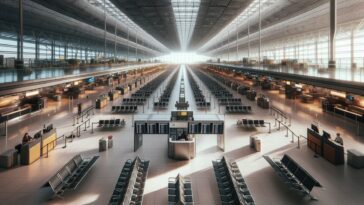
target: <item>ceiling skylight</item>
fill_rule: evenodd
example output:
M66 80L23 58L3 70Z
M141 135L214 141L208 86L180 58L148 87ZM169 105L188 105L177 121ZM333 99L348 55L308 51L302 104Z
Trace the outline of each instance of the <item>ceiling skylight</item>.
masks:
M180 42L182 51L185 51L189 43L194 30L195 25L199 9L200 4L200 0L172 0L172 5L176 21L177 30L179 35Z

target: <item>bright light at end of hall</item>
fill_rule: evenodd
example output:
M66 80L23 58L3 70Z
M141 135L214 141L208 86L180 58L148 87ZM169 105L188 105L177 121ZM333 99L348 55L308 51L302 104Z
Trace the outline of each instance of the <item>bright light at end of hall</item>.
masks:
M190 63L205 62L210 59L206 56L197 54L198 53L190 52L174 52L176 53L171 53L171 54L159 57L158 60L160 60L164 62L175 63L181 64L182 63Z

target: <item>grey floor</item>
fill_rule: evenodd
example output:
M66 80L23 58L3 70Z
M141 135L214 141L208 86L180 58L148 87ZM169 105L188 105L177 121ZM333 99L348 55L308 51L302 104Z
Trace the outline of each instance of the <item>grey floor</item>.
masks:
M117 115L110 113L111 105L120 104L120 100L111 103L91 117L92 122L104 119L122 117L128 122L124 129L112 131L97 130L92 134L88 131L82 133L81 137L68 144L64 150L60 144L48 157L40 159L29 166L22 166L8 170L0 170L0 204L8 205L59 204L80 205L93 204L98 205L107 204L123 165L125 161L138 155L142 158L151 161L149 173L144 193L144 204L159 205L167 204L167 179L180 173L191 177L195 204L207 205L220 204L218 189L210 161L226 155L228 159L237 161L241 172L245 177L254 199L258 205L282 205L311 204L356 205L363 204L364 198L364 171L351 168L346 165L335 166L321 158L314 158L312 150L308 150L303 140L298 150L296 140L293 144L290 138L285 137L285 131L273 129L272 133L268 135L268 128L263 128L252 131L247 131L236 126L236 121L245 117L265 120L274 124L274 118L269 115L269 111L258 108L254 102L247 101L245 97L234 94L241 98L245 104L253 106L253 114L248 116L242 115L225 115L226 135L226 150L224 154L216 146L216 135L197 135L197 157L189 161L178 161L172 160L167 157L166 135L148 135L144 137L144 146L135 153L133 151L133 138L132 115ZM299 134L306 135L306 129L312 121L318 122L321 128L334 132L339 131L343 134L346 149L353 148L364 150L364 139L355 135L355 127L352 123L340 118L322 112L318 102L313 105L302 104L298 101L288 100L274 91L265 93L272 99L274 105L288 113L292 118L292 130ZM76 109L69 109L69 102L65 100L58 103L49 101L47 109L26 118L12 121L9 126L9 139L0 138L1 151L11 147L20 141L22 132L40 129L45 121L52 122L55 126L59 135L69 132L73 128L71 119ZM324 188L314 188L312 195L316 197L317 201L304 200L290 191L279 179L262 156L267 154L277 158L281 156L287 152L322 184ZM59 169L77 153L88 155L100 155L99 159L88 175L75 191L66 193L63 199L53 198L50 189L40 187ZM199 114L206 114L223 113L224 109L216 104L216 99L212 96L212 107L209 111L203 110L197 111L187 77L185 75L186 87L186 96L190 104L190 109ZM168 110L160 111L153 110L151 98L144 108L144 113L167 114L174 109L174 104L178 97L180 81L175 85ZM114 147L105 152L98 153L98 139L109 135L114 135ZM260 137L262 141L262 152L256 152L249 148L249 138L252 134ZM104 87L88 94L89 100L84 97L79 101L85 102L94 99L99 94L109 90ZM207 96L211 95L205 86L195 77ZM187 72L178 72L180 77ZM143 114L141 107L138 114ZM160 94L156 91L155 98ZM161 87L165 86L166 80Z

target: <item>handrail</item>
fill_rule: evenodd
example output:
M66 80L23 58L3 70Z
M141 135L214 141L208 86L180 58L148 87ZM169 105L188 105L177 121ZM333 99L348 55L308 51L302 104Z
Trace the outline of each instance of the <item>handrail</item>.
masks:
M307 138L301 135L299 135L293 132L289 127L289 126L284 123L278 119L275 119L275 127L277 122L278 122L278 130L280 130L280 127L281 125L285 127L286 129L286 137L289 137L289 133L291 133L292 140L291 141L293 144L294 142L294 137L298 138L297 139L298 145L297 143L297 148L300 148L300 138L302 138L307 139Z
M282 122L284 118L285 121L284 123L287 123L287 119L289 123L288 126L291 126L291 118L287 116L284 112L272 105L271 107L270 105L270 114L274 116L275 118L276 119L281 118L281 120Z
M92 105L90 106L84 110L79 114L76 114L73 118L73 126L74 126L79 123L79 120L80 118L82 123L84 120L85 115L87 119L88 115L89 117L90 115L91 110L93 115L94 115L94 111L95 107Z
M63 134L62 136L58 137L55 139L49 142L45 145L43 145L41 149L43 150L45 148L43 147L47 147L46 152L46 157L44 158L48 158L49 154L47 153L49 153L48 146L49 144L56 143L57 146L57 141L62 138L64 138L64 146L62 147L63 149L67 147L67 142L66 138L67 139L65 135ZM43 151L41 152L41 153L43 157Z

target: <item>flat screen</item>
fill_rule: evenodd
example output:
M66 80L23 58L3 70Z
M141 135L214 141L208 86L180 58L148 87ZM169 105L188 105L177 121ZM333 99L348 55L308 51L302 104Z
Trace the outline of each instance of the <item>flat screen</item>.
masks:
M323 131L323 138L328 139L332 138L331 137L331 135L325 131Z
M90 83L94 83L95 82L95 78L93 77L91 77L85 80L87 81L85 82Z
M346 98L348 100L352 102L355 100L355 97L351 95L347 95Z
M313 124L311 124L311 129L316 132L319 133L319 130L317 126Z

